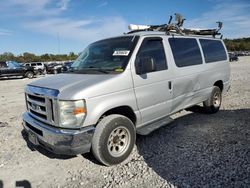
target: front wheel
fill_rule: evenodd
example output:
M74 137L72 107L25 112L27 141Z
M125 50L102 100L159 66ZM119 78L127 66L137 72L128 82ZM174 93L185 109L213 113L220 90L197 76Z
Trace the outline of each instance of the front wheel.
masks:
M206 101L203 102L203 105L206 111L207 112L213 114L211 113L215 113L219 111L221 105L222 97L222 93L220 88L216 86L214 86L211 93L209 97Z
M136 132L135 127L131 120L124 116L115 114L116 115L110 115L105 117L97 124L95 132L92 141L92 152L98 161L102 163L107 166L118 164L124 161L128 158L132 151L135 143L136 137Z
M30 78L28 79L32 79L34 77L34 73L30 71L29 71L25 73L25 77Z

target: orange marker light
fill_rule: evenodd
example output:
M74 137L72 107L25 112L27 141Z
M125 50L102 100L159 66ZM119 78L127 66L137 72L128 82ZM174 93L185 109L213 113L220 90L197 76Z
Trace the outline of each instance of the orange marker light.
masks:
M87 111L83 108L79 107L77 109L76 107L73 111L74 115L85 113Z

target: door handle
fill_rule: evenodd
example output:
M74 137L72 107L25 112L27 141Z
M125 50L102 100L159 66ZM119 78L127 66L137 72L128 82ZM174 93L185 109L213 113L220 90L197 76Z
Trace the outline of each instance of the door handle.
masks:
M172 90L172 81L168 81L168 84L169 90Z

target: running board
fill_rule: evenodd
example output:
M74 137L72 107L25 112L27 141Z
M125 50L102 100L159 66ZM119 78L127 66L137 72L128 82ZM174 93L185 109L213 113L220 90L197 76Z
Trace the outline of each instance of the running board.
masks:
M154 131L155 130L159 128L169 124L170 123L174 121L172 118L168 117L161 119L152 123L146 125L137 129L137 134L143 135L147 135Z

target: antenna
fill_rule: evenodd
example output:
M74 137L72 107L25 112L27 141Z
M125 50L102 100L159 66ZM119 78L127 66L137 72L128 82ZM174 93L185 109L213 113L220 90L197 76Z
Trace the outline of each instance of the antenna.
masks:
M168 22L168 25L171 24L173 16L172 18L172 15L170 15L170 18Z

